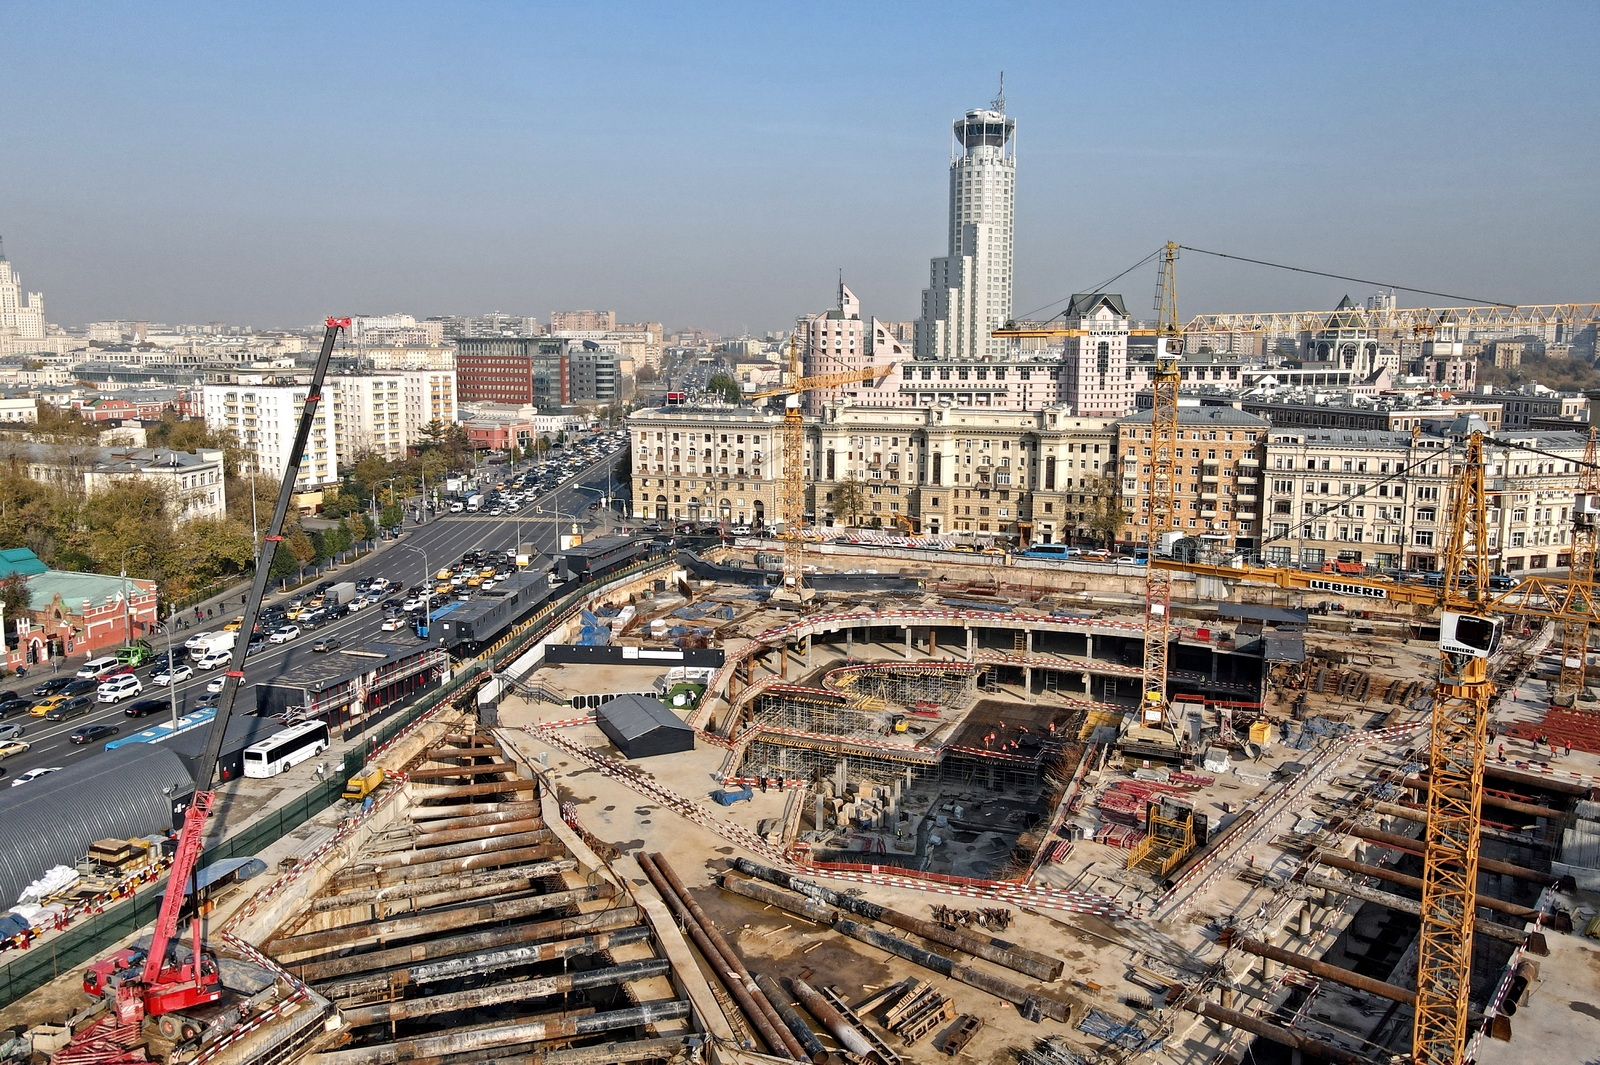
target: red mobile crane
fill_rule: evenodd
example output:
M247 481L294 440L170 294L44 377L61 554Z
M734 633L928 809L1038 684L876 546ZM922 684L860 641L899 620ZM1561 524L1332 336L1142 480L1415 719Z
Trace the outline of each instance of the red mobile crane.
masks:
M212 780L240 684L248 640L236 641L215 716L196 769L195 793L187 809L149 951L123 950L94 964L84 974L83 989L94 997L114 993L116 1014L121 1023L131 1024L219 1001L224 994L215 959L203 949L198 891L188 891L203 851L205 823L216 801ZM349 329L351 319L329 317L267 534L262 541L240 632L254 631L314 420L335 342L341 329ZM186 899L192 897L197 908L191 919L188 957L181 956L179 930Z

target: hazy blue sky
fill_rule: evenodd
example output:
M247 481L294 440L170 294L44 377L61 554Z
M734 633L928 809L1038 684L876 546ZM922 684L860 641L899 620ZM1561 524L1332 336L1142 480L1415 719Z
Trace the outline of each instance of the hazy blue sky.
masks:
M950 120L991 98L1000 69L1018 126L1017 313L1111 277L1167 239L1477 297L1528 303L1600 298L1595 3L1097 3L260 4L0 4L0 233L27 286L45 291L50 318L66 323L114 318L302 325L329 313L472 313L604 306L624 317L732 331L777 328L831 303L839 268L872 315L914 318L931 256L944 252ZM1182 312L1328 306L1352 286L1186 256L1180 268ZM1155 276L1148 268L1120 283L1133 311L1147 314Z

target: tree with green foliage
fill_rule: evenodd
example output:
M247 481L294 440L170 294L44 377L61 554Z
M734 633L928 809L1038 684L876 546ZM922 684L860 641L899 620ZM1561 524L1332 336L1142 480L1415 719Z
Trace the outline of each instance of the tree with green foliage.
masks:
M330 557L337 559L353 547L354 538L346 522L342 522L324 531L324 545Z
M393 528L403 524L403 510L399 504L391 503L382 507L381 522L384 527Z
M318 558L317 549L310 536L302 529L297 526L285 536L282 543L294 560L300 574Z
M723 398L726 402L735 404L739 403L742 397L742 390L739 382L732 375L725 373L719 373L711 376L707 383L706 389L710 393Z
M1113 475L1104 475L1085 486L1090 503L1088 526L1091 534L1100 545L1109 548L1114 547L1122 530L1131 516L1124 507L1120 486Z
M14 573L0 581L0 607L3 611L4 630L8 634L17 631L13 620L26 615L31 603L31 597L28 587L27 576L19 573ZM12 645L11 639L8 635L8 646Z
M831 494L834 513L841 518L846 526L854 526L865 505L865 495L863 485L853 474L835 484Z

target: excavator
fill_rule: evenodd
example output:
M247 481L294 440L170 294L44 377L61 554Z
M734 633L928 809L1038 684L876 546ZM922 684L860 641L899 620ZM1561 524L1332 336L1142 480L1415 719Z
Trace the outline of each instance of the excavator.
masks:
M200 1029L186 1018L184 1012L215 1003L224 997L217 961L203 943L199 885L194 880L204 848L205 825L218 800L213 783L222 745L242 680L247 641L237 641L224 677L224 687L195 774L195 792L187 808L149 949L127 948L92 964L85 972L82 988L92 996L109 998L119 1025L139 1024L149 1017L157 1020L162 1034L174 1037L198 1036ZM350 318L329 318L266 536L262 540L240 630L253 632L270 577L271 563L278 548L338 334L351 326ZM188 938L179 935L186 908L191 909Z

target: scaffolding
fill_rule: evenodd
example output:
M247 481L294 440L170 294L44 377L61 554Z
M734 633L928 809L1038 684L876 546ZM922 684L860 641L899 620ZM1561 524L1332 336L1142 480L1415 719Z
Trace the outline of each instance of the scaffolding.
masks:
M882 723L866 708L859 705L842 693L793 685L770 685L757 695L748 721L753 725L797 730L801 732L856 737L881 732Z
M1196 847L1195 810L1191 807L1163 796L1160 801L1149 805L1146 814L1146 836L1130 853L1127 862L1128 869L1148 874L1159 881L1185 860Z
M874 700L912 710L954 709L959 711L970 707L976 696L979 666L969 663L947 662L877 664L848 667L830 672L826 683L836 690L855 694L864 699Z

